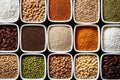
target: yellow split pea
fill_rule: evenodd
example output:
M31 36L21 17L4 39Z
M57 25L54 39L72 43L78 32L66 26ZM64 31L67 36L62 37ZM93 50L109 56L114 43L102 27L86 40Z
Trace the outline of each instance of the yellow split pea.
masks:
M95 55L77 55L75 59L75 74L76 78L83 79L95 79L97 77L98 71L98 63L97 56Z

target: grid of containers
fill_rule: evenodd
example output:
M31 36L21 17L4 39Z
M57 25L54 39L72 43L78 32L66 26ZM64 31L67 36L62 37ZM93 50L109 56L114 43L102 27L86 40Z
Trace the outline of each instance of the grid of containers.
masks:
M120 14L119 16L120 6L118 4L120 0L19 0L1 0L0 7L0 65L0 79L24 79L28 80L33 79L61 79L65 80L70 79L120 79L120 54L119 56L120 48ZM106 25L108 23L115 23L113 24ZM105 25L101 25L104 21ZM52 25L51 23L57 23ZM20 14L20 19L18 18ZM100 9L101 6L101 11ZM100 16L101 13L101 18Z

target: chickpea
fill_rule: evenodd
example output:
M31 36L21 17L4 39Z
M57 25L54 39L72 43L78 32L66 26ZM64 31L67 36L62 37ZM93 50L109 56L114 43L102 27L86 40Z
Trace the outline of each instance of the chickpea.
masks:
M23 0L22 3L22 17L24 21L28 21L37 22L35 21L39 22L37 21L43 21L45 17L45 0ZM37 3L37 4L36 5L36 3ZM40 7L39 8L39 6L40 6ZM33 14L33 15L32 16L32 14Z

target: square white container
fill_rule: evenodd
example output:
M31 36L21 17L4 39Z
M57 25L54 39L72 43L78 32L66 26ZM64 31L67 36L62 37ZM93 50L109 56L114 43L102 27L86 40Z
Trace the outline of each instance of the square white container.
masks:
M100 46L100 29L98 25L76 25L74 29L74 50L77 52L97 52L99 50ZM75 41L75 37L76 33L75 35L76 31L76 28L79 27L85 27L83 26L87 27L85 26L92 27L96 27L98 32L98 48L96 50L90 51L81 51L76 49Z
M104 25L101 30L101 48L103 52L120 52L120 51L106 51L103 47L103 38L104 28L109 28L110 27L111 29L112 26L116 27L120 27L120 25L116 25L118 24L114 25Z
M72 18L72 0L70 0L70 8L71 6L70 10L71 10L70 14L70 18L67 20L52 20L50 19L49 10L49 0L47 2L47 7L48 11L47 9L48 14L47 12L48 16L48 20L52 22L56 22L60 23L65 22L69 22Z
M51 52L55 52L59 53L60 52L60 53L65 52L70 52L72 50L73 46L73 31L71 26L70 25L62 24L53 24L55 25L50 25L47 30L47 42L48 50ZM58 27L56 26L61 26L61 27L65 26L70 28L71 32L71 46L69 50L64 51L59 51L55 50L55 51L50 49L49 46L49 41L48 37L50 28L53 27Z
M18 41L16 50L0 50L0 52L14 52L18 51L19 47L19 28L17 24L9 23L4 23L0 24L0 27L2 25L9 26L15 26L17 29L18 36L16 37L18 37Z
M46 15L47 9L46 10L47 6L46 8L47 3L46 0L45 1L45 14L44 19L45 20L36 22L34 21L27 21L23 20L22 15L22 1L24 0L20 0L20 18L22 22L27 23L41 23L45 22L46 19Z
M120 23L120 22L116 22L108 21L104 20L103 13L103 9L104 5L103 7L104 3L103 5L103 0L101 0L101 18L104 23Z
M6 22L10 23L17 22L19 20L20 8L20 4L19 0L18 1L18 8L19 8L18 12L17 19L13 21L0 21L2 23L8 23Z
M44 80L46 76L46 58L43 54L35 53L24 53L26 54L22 54L20 57L20 75L21 79L26 80ZM22 64L22 57L25 56L43 56L44 58L44 62L45 66L44 71L44 77L42 78L36 78L38 79L33 78L33 79L28 78L24 78L22 75L22 67L21 62Z
M102 60L105 55L120 55L119 53L106 53L102 55L101 54L100 63L100 75L102 80L120 80L120 79L104 79L102 75Z
M68 80L72 79L73 73L73 68L74 70L73 63L73 59L71 54L69 53L52 53L48 55L47 61L47 65L48 77L50 80ZM72 65L71 72L71 77L70 78L62 79L51 78L50 76L49 69L49 62L50 56L54 56L52 55L67 55L71 57L71 67Z
M75 22L75 23L80 24L94 24L98 22L100 18L100 0L98 0L98 18L96 22L80 22L76 21L75 14L75 0L73 0L73 18Z
M75 55L74 58L74 76L76 80L97 80L99 76L99 56L95 53L79 53ZM75 63L76 61L75 60L77 56L84 56L85 55L92 55L97 57L98 65L98 72L96 78L92 79L81 79L76 77L75 72Z
M25 24L21 26L20 33L20 47L21 51L26 52L44 52L46 49L46 29L44 25L38 24ZM23 50L22 45L22 38L21 40L22 36L22 30L24 27L28 27L29 26L34 26L43 27L45 32L45 46L43 50L39 51L31 51Z
M0 53L0 55L13 55L17 57L18 65L18 69L17 76L14 78L0 78L0 80L17 80L17 79L19 76L19 67L20 69L19 64L19 58L17 54L15 53Z

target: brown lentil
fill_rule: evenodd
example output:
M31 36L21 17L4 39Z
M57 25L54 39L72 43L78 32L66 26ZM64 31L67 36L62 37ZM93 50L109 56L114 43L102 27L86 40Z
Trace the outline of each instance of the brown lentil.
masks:
M22 0L22 19L25 21L37 22L44 21L45 15L45 0Z
M97 77L98 69L98 61L96 56L94 55L78 55L77 57L76 55L75 62L75 74L76 78L85 79L93 79Z
M71 76L72 65L71 58L69 55L51 55L49 61L49 74L51 78L55 78L60 79L70 78Z
M5 55L0 55L0 78L16 78L18 73L18 61L16 56L12 54L3 54Z

